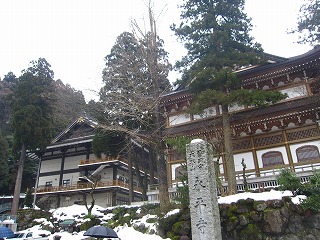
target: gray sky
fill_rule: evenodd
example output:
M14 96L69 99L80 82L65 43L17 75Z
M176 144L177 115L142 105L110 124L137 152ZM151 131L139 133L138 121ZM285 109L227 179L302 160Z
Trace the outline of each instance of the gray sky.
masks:
M147 16L146 0L16 0L0 0L0 31L1 35L0 48L0 77L3 78L10 70L18 77L23 69L27 68L30 61L43 57L50 63L55 74L55 79L61 79L65 84L69 83L74 88L83 92L87 100L95 98L95 91L99 91L101 84L101 73L104 66L104 58L110 51L115 42L117 36L124 31L131 31L130 18L138 19L142 27ZM252 34L257 42L261 43L265 51L271 54L286 57L291 57L304 53L312 48L308 46L296 44L297 36L286 34L287 29L295 27L298 12L303 0L246 0L246 13L252 18L253 30ZM165 41L165 48L170 55L171 64L178 60L185 53L182 46L176 39L169 27L173 23L179 23L179 17L180 11L177 6L181 0L154 0L157 19L158 31L159 36ZM172 82L179 76L175 73L171 73L169 77Z

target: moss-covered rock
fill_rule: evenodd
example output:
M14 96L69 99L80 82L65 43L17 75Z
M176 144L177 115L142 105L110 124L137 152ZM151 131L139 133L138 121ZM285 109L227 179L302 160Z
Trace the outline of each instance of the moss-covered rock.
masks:
M257 225L253 224L249 224L241 231L240 232L239 236L241 240L261 240L263 239L263 235L261 231Z

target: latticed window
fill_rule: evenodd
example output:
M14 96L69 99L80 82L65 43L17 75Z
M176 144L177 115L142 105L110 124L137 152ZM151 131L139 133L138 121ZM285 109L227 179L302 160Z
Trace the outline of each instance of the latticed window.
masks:
M308 146L304 146L297 148L296 153L298 161L299 162L309 161L312 160L319 159L319 150L317 146L311 145L306 145Z
M262 155L262 159L263 167L268 167L280 165L284 164L282 153L278 151L272 151L265 153Z

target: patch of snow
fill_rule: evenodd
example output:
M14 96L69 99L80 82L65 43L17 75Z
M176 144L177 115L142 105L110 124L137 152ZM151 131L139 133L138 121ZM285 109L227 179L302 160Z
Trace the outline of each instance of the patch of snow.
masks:
M164 218L166 218L172 215L176 214L181 210L179 209L175 209L173 210L172 210L165 215Z
M278 199L279 200L283 198L281 197L287 196L291 197L292 195L291 191L280 191L272 190L269 192L255 193L245 192L223 197L218 197L218 200L219 204L229 204L234 203L241 199L247 199L249 198L258 201L274 200Z

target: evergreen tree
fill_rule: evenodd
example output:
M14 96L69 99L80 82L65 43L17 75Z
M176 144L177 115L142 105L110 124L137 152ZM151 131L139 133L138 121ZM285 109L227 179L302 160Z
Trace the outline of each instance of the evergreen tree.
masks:
M12 72L7 72L9 73L5 75L3 81L7 82L8 83L16 83L17 79L14 73Z
M295 33L297 32L301 34L299 43L309 43L313 45L319 44L320 38L320 0L305 0L303 5L301 6L297 24L297 28L290 33Z
M187 50L187 55L175 65L179 68L183 68L183 75L182 80L178 83L184 86L189 86L190 91L195 94L195 98L192 109L197 112L203 111L204 109L214 105L221 105L223 129L224 153L227 171L227 176L229 193L236 193L236 182L231 135L229 107L236 104L242 105L264 105L284 98L285 96L280 93L276 93L264 91L241 89L241 80L236 77L235 70L245 66L258 63L262 58L262 50L259 44L253 43L253 38L248 35L251 28L250 20L243 11L244 7L244 0L184 0L181 15L182 22L178 25L172 25L172 29L178 37L185 42L185 46Z
M33 201L31 188L27 188L26 195L25 193L24 205L25 207L32 208Z
M9 169L8 164L9 150L9 146L7 140L5 139L0 130L0 166L1 164L0 173L0 194L3 195L7 193L8 192L9 180Z
M20 197L21 182L26 158L26 150L34 150L38 149L43 150L50 141L52 137L51 133L52 129L52 102L54 99L53 76L53 72L50 68L50 64L43 58L39 58L39 60L31 62L32 66L22 72L22 75L19 77L18 82L14 89L13 118L14 140L14 151L20 155L17 176L14 193L14 197L12 209L12 214L17 215L19 197Z
M158 107L159 95L170 88L170 84L167 78L168 73L171 66L168 62L167 58L167 54L163 49L163 43L153 32L146 33L139 41L132 33L124 32L118 38L109 55L105 58L106 62L106 67L103 72L103 81L105 85L100 92L100 101L104 104L104 108L106 113L104 121L106 130L122 132L127 136L139 139L143 142L147 141L156 151L157 166L160 191L160 201L164 204L168 202L169 195L168 194L166 163L163 154L163 149L164 143L162 139L162 131L163 125L159 117Z

